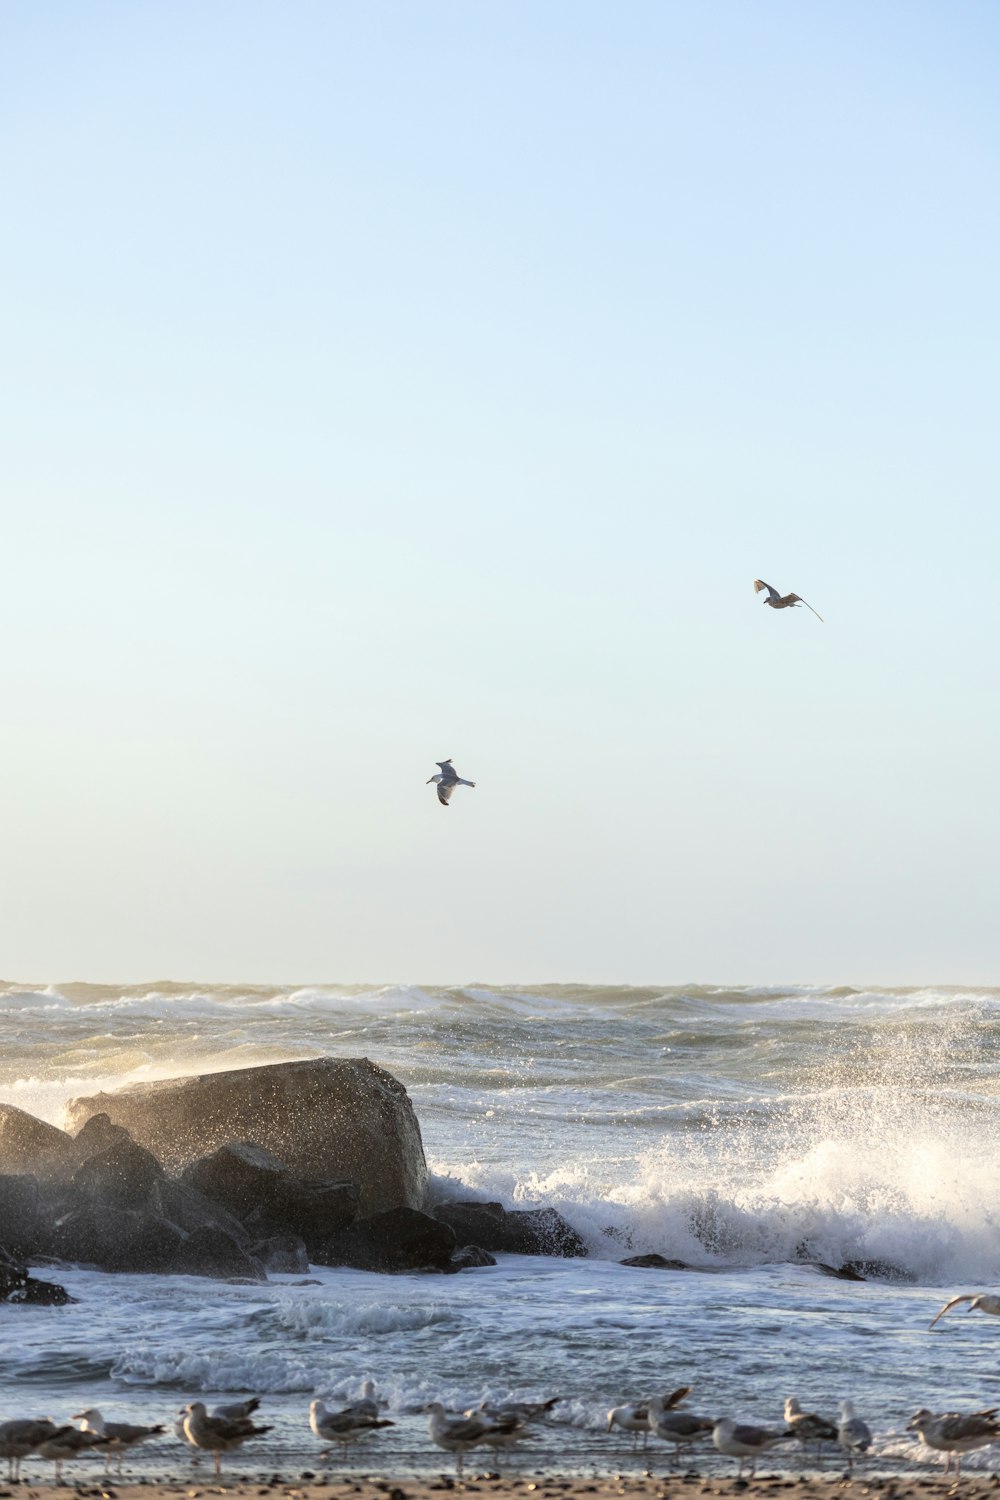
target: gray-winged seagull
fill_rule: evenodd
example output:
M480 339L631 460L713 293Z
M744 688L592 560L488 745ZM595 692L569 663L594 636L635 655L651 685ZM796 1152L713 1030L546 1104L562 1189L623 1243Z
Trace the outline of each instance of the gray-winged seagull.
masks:
M917 1431L925 1445L946 1453L944 1473L948 1473L951 1462L954 1457L956 1480L960 1473L960 1455L978 1448L988 1446L1000 1439L1000 1428L996 1421L998 1407L969 1414L949 1413L934 1414L922 1407L907 1425L906 1431Z
M957 1295L946 1303L931 1321L928 1328L933 1328L937 1321L958 1304L965 1302L970 1304L968 1310L979 1310L992 1315L1000 1315L1000 1296L986 1293L970 1294Z
M450 757L440 762L435 763L439 766L439 773L429 778L427 784L436 783L438 800L444 806L448 806L454 787L461 785L475 788L476 782L461 778L456 774Z
M804 604L822 621L823 617L806 601L794 592L782 596L770 585L760 579L754 579L754 589L757 594L763 590L767 590L768 596L763 602L774 609L782 609Z

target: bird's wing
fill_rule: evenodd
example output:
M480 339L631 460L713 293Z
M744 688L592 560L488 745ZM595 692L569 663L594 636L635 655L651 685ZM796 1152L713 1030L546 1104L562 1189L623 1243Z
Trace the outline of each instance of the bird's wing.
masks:
M689 1386L677 1388L664 1398L663 1405L665 1410L670 1410L677 1406L693 1389Z
M447 759L436 763L443 774L447 775L453 772L451 757Z
M440 782L437 786L437 795L440 803L447 806L453 792L456 783L450 782Z
M782 602L786 604L802 603L814 613L819 620L823 621L823 617L806 601L795 593L791 593L783 598Z
M482 1437L484 1433L495 1430L499 1424L495 1423L480 1416L466 1419L456 1419L448 1423L446 1430L447 1437L452 1440L473 1442Z
M770 585L760 579L754 579L754 586L755 594L763 590L768 591L769 599L777 601L780 597L775 589Z
M973 1300L975 1294L960 1294L948 1301L936 1315L929 1324L929 1328L933 1328L937 1321L941 1318L951 1309L960 1303Z

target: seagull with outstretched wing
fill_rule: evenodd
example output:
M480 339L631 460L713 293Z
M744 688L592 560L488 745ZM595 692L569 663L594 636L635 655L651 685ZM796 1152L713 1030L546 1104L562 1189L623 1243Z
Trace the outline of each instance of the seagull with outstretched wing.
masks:
M810 604L795 593L790 593L782 596L770 585L760 579L754 579L754 586L755 594L766 589L768 596L763 602L774 609L782 609L795 606L799 604L805 604L822 622L823 618Z
M439 773L429 778L427 784L436 783L438 800L443 806L448 806L450 799L455 787L460 785L475 787L476 783L462 778L456 774L450 757L440 762L435 763L439 766Z
M955 1306L965 1302L969 1303L968 1311L980 1310L985 1313L1000 1316L1000 1296L987 1293L969 1293L957 1295L947 1302L935 1316L928 1327L933 1328L937 1321Z

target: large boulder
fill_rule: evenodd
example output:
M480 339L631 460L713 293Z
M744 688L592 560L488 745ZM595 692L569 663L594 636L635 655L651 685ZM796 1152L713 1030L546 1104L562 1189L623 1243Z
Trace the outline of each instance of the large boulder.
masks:
M12 1105L0 1103L0 1174L30 1174L42 1179L51 1179L62 1174L72 1148L72 1140L67 1133Z
M187 1237L177 1226L155 1215L137 1211L102 1206L81 1208L70 1212L55 1225L53 1239L54 1252L60 1259L94 1266L104 1271L142 1273L164 1273L175 1269L174 1264Z
M421 1207L426 1190L426 1167L419 1126L403 1085L368 1059L319 1058L132 1085L125 1089L72 1100L67 1110L70 1126L77 1129L95 1114L106 1113L113 1124L124 1126L139 1144L153 1151L171 1173L231 1142L247 1142L271 1152L298 1178L325 1181L351 1179L360 1185L360 1211L367 1216L400 1206Z
M153 1184L164 1175L163 1168L152 1154L133 1141L123 1132L123 1137L107 1149L87 1158L73 1175L72 1184L86 1200L121 1209L138 1209L146 1207Z

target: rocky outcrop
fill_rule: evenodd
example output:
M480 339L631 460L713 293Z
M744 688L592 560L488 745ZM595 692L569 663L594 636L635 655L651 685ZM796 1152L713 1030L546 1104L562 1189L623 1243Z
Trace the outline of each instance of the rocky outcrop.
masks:
M357 1269L386 1272L430 1270L449 1270L456 1244L454 1232L446 1225L435 1218L413 1209L401 1207L356 1222L346 1229L328 1239L317 1251L314 1257L318 1264L350 1266Z
M308 1273L310 1265L308 1253L304 1242L300 1237L293 1235L278 1235L252 1244L249 1248L249 1253L259 1261L267 1273L304 1275Z
M682 1271L694 1269L689 1265L681 1260L665 1257L659 1253L654 1252L628 1257L619 1262L624 1266L639 1268L644 1268Z
M270 1151L298 1180L351 1181L358 1183L360 1213L371 1215L402 1206L419 1208L425 1199L426 1167L419 1127L405 1089L394 1077L366 1059L319 1058L137 1085L72 1101L67 1112L71 1127L78 1128L95 1115L104 1112L112 1123L125 1127L136 1142L157 1154L168 1172L174 1172L234 1141L243 1141Z
M439 1204L433 1209L434 1217L451 1227L462 1244L476 1245L486 1250L517 1254L573 1257L586 1257L588 1252L582 1239L572 1227L556 1210L549 1208L509 1211L498 1203L454 1200Z
M65 1132L12 1105L0 1103L0 1174L29 1174L41 1179L50 1179L62 1175L72 1147L71 1137Z
M236 1141L185 1168L181 1180L230 1210L256 1239L284 1233L300 1236L310 1252L352 1222L358 1215L360 1189L354 1181L304 1181L293 1176L284 1164L263 1148Z

